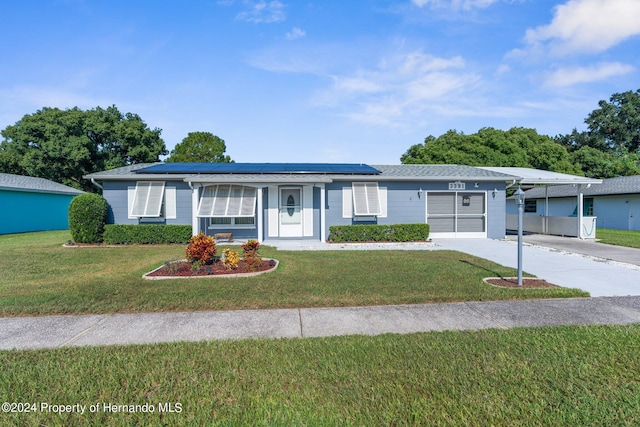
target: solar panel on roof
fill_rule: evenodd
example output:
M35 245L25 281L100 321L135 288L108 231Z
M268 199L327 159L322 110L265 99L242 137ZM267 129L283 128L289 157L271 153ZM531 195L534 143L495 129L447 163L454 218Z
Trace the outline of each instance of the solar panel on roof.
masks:
M274 174L278 173L283 174L302 174L306 173L375 175L381 173L377 169L365 164L345 164L323 163L165 163L134 170L138 174L216 174Z

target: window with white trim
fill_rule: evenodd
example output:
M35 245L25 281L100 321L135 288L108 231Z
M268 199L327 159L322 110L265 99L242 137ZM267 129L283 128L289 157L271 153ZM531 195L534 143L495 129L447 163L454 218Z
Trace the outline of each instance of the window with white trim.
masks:
M134 195L133 202L130 213L132 217L159 217L161 213L162 204L164 192L164 181L148 181L146 182L137 182Z
M138 181L135 187L131 186L128 190L128 217L132 219L135 218L159 218L176 219L176 187L166 186L164 181Z
M378 182L355 182L349 187L343 187L343 218L364 217L375 217L385 218L387 215L387 187L378 187Z
M379 190L377 182L355 182L352 183L354 214L356 216L376 216L382 213Z
M215 228L236 227L244 227L251 228L255 227L255 217L256 195L257 191L254 187L226 184L206 186L203 190L198 209L197 216L209 218L209 227Z

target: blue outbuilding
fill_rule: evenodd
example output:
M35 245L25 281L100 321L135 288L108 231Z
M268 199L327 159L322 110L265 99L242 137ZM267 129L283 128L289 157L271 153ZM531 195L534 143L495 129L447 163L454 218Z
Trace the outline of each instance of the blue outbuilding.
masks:
M64 230L69 228L68 221L68 207L72 199L83 192L79 190L45 179L4 173L0 173L0 234L4 234L51 230Z

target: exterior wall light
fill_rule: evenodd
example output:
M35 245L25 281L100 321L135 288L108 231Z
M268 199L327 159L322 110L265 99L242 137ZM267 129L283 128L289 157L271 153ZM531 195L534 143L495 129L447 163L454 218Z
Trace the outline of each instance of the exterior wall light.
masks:
M420 187L417 193L419 199L420 199L423 193L422 187L421 189Z

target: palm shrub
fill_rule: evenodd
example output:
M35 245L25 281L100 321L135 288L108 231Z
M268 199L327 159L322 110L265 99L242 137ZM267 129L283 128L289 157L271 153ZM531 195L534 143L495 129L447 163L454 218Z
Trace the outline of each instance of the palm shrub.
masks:
M69 228L73 241L77 243L98 243L102 241L108 208L106 200L101 195L90 193L85 193L75 197L71 202L68 209Z

